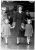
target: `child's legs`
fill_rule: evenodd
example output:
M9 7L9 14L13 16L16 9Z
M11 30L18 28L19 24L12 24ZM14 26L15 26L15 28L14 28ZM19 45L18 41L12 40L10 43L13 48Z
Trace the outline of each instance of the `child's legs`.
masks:
M30 40L30 36L27 36L27 42L29 45Z
M8 37L5 37L5 41L7 44L8 40Z
M22 38L18 37L17 38L17 44L21 43L20 42L20 39Z

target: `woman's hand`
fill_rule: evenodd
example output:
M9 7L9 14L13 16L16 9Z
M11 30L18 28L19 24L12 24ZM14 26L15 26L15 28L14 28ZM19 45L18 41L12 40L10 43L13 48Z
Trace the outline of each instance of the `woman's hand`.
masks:
M24 28L24 23L21 23L21 28L24 29L25 27Z
M16 22L14 22L13 21L12 26L11 28L15 28L16 24Z

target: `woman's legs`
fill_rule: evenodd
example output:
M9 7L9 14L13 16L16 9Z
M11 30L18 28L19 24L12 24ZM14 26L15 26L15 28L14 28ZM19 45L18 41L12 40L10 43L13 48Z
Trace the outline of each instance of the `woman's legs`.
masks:
M23 36L23 40L24 38L24 34L25 30L19 30L19 34L17 38L17 43L18 45L21 41Z

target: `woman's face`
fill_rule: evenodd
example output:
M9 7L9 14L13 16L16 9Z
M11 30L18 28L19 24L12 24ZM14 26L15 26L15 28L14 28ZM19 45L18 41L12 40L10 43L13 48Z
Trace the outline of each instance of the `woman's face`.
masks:
M22 11L22 7L19 7L19 11Z

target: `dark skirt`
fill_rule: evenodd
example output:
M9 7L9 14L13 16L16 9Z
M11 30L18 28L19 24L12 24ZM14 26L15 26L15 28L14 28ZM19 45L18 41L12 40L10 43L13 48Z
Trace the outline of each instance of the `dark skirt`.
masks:
M17 36L21 37L24 37L25 31L26 30L19 30L19 35Z

